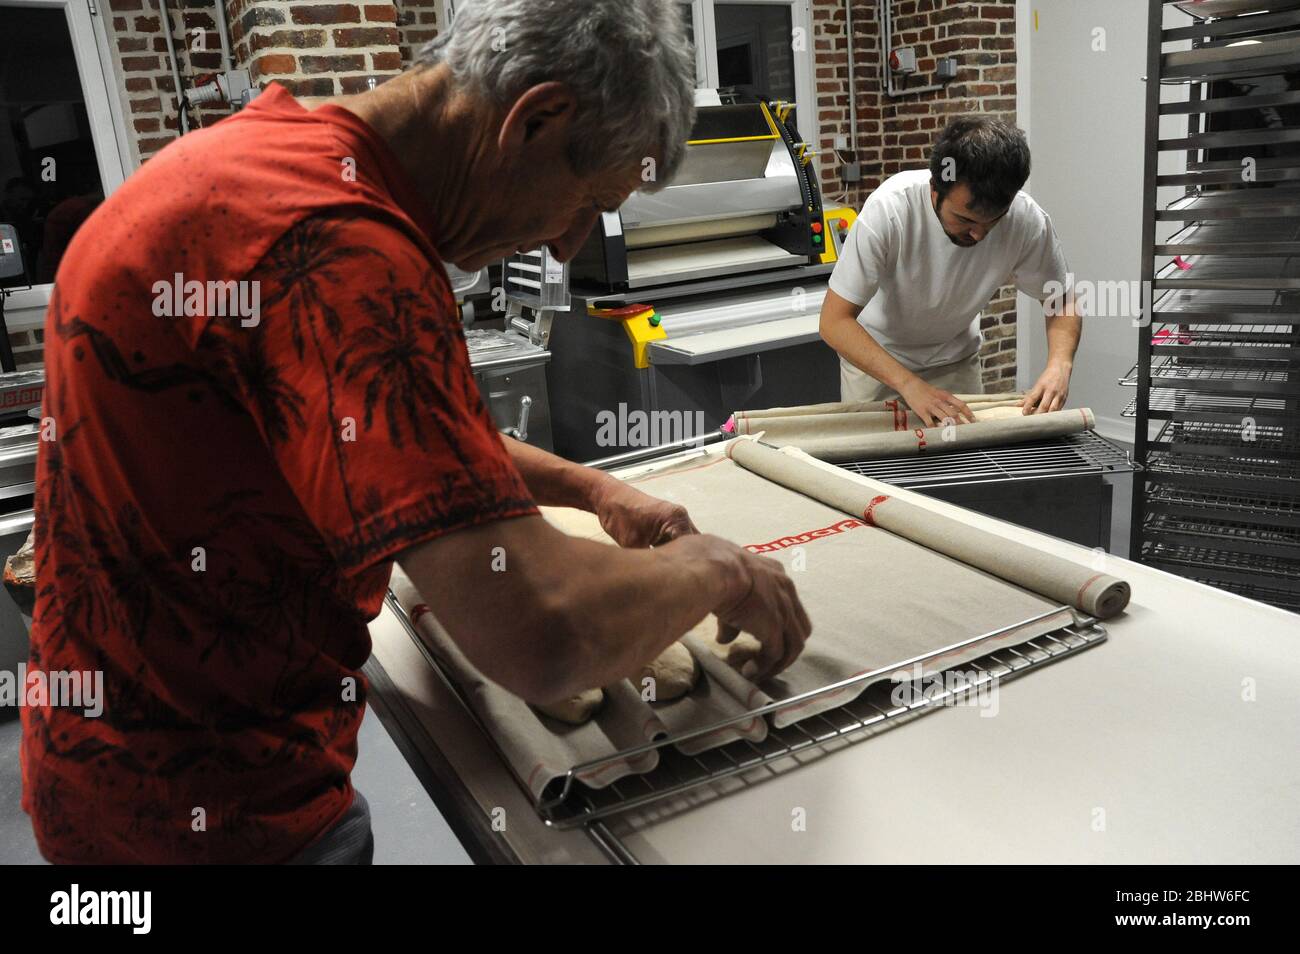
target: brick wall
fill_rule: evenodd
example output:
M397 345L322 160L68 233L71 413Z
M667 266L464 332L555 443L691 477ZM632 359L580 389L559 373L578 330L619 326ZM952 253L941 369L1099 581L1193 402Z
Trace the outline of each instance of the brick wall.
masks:
M263 86L275 80L300 97L311 98L357 92L398 72L410 61L413 49L437 35L438 0L357 0L348 3L329 0L225 0L236 68L248 68L254 85ZM115 71L124 91L138 157L146 160L178 135L179 125L174 84L162 20L155 0L107 0L107 24L114 49ZM220 43L214 18L216 0L181 0L169 4L171 28L183 85L192 85L197 78L221 69ZM199 128L230 114L228 106L202 106L189 114Z
M956 57L960 68L956 79L938 91L889 97L883 92L880 71L880 27L876 0L853 0L858 153L843 158L862 163L863 182L846 186L839 178L840 161L834 157L835 135L850 132L846 19L843 0L813 0L817 92L821 121L822 181L825 194L858 208L883 180L898 172L927 166L930 146L945 123L952 115L979 112L997 115L1014 122L1016 98L1015 0L893 0L893 45L916 47L920 75L911 78L911 85L930 85L938 56ZM985 345L981 351L985 386L990 390L1014 389L1016 370L1016 296L1011 285L1000 290L981 317Z

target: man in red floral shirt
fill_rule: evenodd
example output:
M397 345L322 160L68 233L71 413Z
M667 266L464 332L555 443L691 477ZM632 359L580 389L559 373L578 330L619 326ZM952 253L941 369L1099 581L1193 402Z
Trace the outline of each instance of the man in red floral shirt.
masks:
M106 698L100 718L54 704L24 709L24 799L43 854L55 862L357 861L367 858L368 818L349 780L366 693L359 669L371 651L366 625L377 613L394 560L401 564L465 654L488 676L531 702L547 702L630 675L708 613L761 638L769 671L790 664L808 636L808 620L780 565L695 531L686 513L598 473L498 436L477 392L442 259L473 270L518 250L548 245L563 260L577 251L601 211L616 208L641 182L642 157L652 157L666 180L679 163L691 120L693 63L673 0L468 0L450 31L421 53L422 64L373 91L308 110L275 85L237 116L171 144L103 204L76 235L63 260L46 324L46 418L54 432L39 456L36 535L38 592L30 665L35 672L102 671ZM557 533L536 512L537 502L590 509L623 548L616 551ZM509 573L492 572L495 547L509 553ZM237 307L213 307L213 287Z

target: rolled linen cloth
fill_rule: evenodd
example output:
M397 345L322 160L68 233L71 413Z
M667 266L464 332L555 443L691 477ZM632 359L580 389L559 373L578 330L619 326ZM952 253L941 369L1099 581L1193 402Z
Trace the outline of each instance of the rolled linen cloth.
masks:
M845 436L910 431L925 427L924 423L917 415L901 405L892 410L802 415L781 415L774 417L755 417L752 412L743 417L737 417L735 432L742 435L765 433L768 443L790 443L798 445L804 440L815 437ZM1020 401L969 404L977 421L1013 419L1023 416Z
M772 442L792 445L821 460L836 463L885 457L939 453L1024 442L1076 433L1095 428L1095 419L1091 409L1081 408L1032 415L1014 414L1008 417L977 420L973 423L878 433L842 433L822 431L791 433L771 438Z
M802 406L783 407L759 410L737 411L733 416L738 422L747 418L764 418L862 412L877 412L892 411L900 406L905 408L906 404L899 399L862 402L835 402ZM982 405L1020 402L1024 393L1016 392L994 394L954 394L956 398L969 405Z
M1024 544L1011 541L894 496L893 487L864 477L866 483L834 473L790 448L779 450L743 437L732 442L726 454L745 469L901 537L1095 617L1106 619L1124 610L1130 599L1130 585L1125 581Z

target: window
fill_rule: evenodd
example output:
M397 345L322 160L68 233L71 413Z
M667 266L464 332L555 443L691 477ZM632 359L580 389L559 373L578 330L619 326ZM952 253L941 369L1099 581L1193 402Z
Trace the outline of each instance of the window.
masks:
M127 151L119 96L111 94L105 64L111 62L103 24L85 0L0 0L0 175L0 220L16 227L23 250L26 275L5 281L7 287L24 289L13 293L5 313L11 330L40 325L49 295L49 285L63 250L80 223L124 178Z
M771 100L782 99L803 105L792 117L797 126L801 114L810 128L799 130L802 137L810 142L818 140L812 55L813 43L809 0L691 0L682 4L697 48L697 85L701 87L736 87Z
M797 102L793 34L792 9L787 5L719 2L715 6L716 38L720 85L738 87L749 93L772 99L780 99Z

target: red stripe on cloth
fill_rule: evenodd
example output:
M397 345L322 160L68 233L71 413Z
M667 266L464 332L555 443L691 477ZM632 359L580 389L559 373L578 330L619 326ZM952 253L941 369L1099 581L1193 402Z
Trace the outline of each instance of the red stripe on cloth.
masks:
M867 525L874 527L876 526L874 519L874 509L880 504L890 499L887 495L881 495L872 499L865 510L863 514L864 519Z
M411 608L410 621L413 625L424 615L431 612L430 607L426 604L418 604Z
M766 543L747 545L744 549L757 554L771 552L801 545L821 538L835 535L857 527L866 526L861 521L854 519L846 519L830 526L782 537Z
M898 400L885 401L885 405L891 409L893 413L893 426L895 431L899 431L907 429L908 412L902 408Z
M1104 576L1101 572L1091 577L1082 584L1076 594L1076 604L1081 604L1083 599L1084 593L1089 589L1091 585Z

